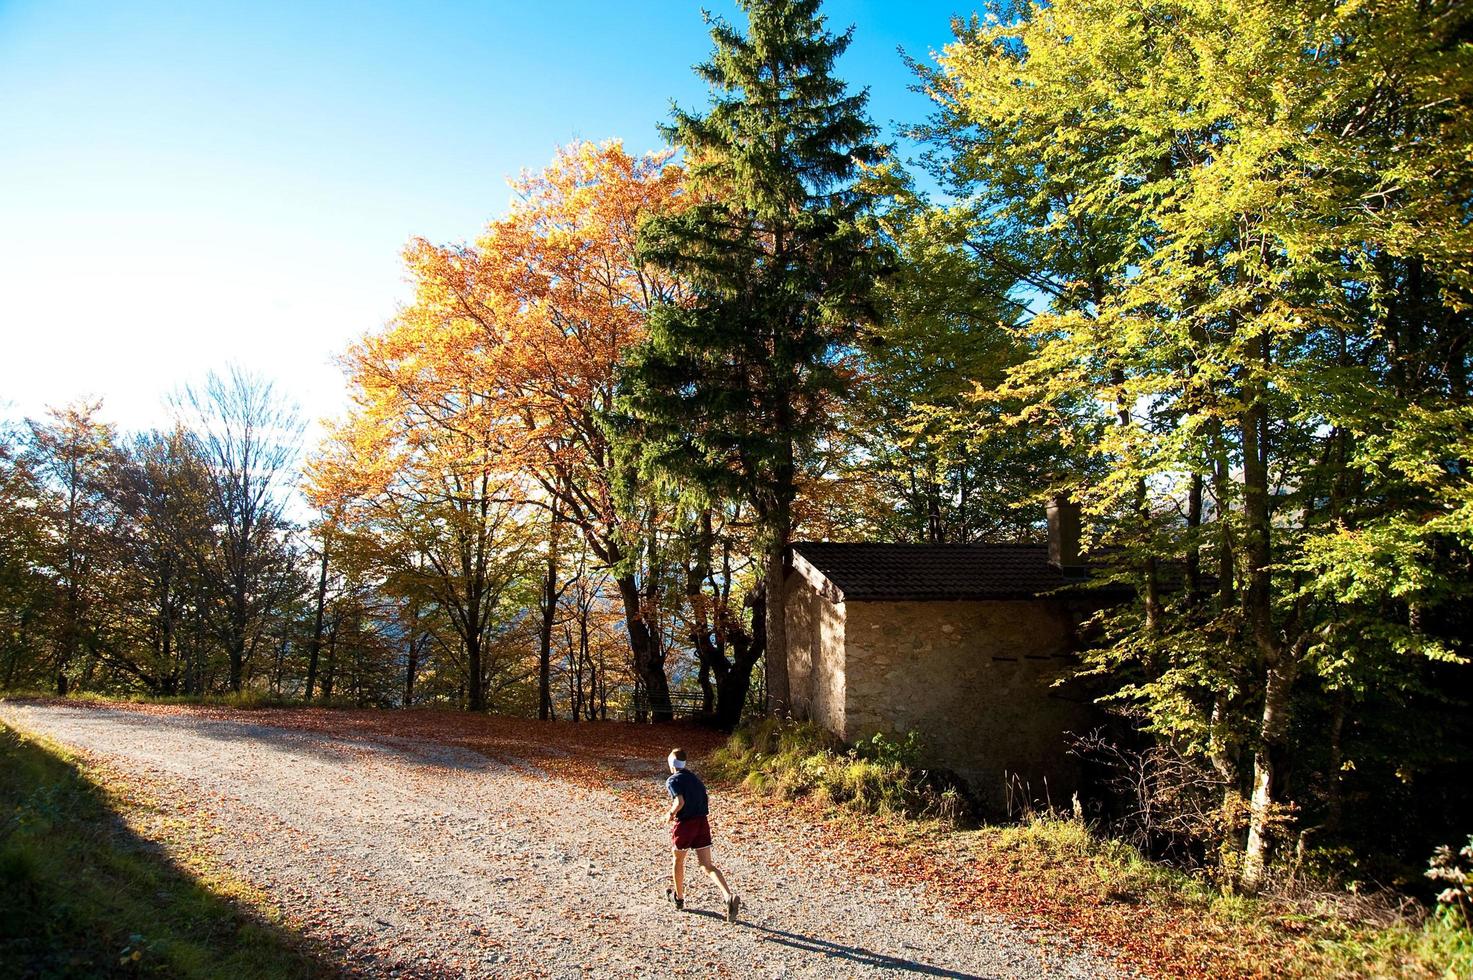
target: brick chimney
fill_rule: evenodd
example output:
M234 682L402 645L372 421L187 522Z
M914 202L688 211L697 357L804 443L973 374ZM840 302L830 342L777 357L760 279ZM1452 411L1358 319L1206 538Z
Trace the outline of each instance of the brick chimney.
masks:
M1063 570L1080 571L1083 566L1080 554L1081 516L1080 507L1064 493L1049 499L1047 506L1048 540L1048 552L1050 564Z

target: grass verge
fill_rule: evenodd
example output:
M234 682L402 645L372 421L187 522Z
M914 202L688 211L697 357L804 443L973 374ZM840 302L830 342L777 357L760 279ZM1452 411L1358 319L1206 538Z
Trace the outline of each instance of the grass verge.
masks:
M737 731L703 763L713 777L743 784L748 789L787 798L816 797L860 813L886 814L956 826L971 818L972 806L963 784L946 772L927 768L922 764L923 748L916 739L898 740L879 736L858 746L848 747L819 725L764 719Z
M141 692L108 694L90 691L73 691L63 697L49 691L34 689L0 689L0 700L24 701L65 702L106 705L111 704L147 704L218 707L246 710L272 708L350 706L341 700L327 703L309 705L298 699L250 690L234 693L198 695L154 695Z
M185 978L328 977L337 971L315 960L303 939L252 908L250 889L221 875L201 876L175 865L162 849L129 829L130 818L140 817L149 804L111 788L58 747L0 724L0 855L0 976L55 978L161 976Z
M1253 897L1223 893L1211 882L1148 859L1131 845L1100 835L1080 819L1043 815L1015 825L988 826L957 835L975 878L1019 877L1048 897L1048 906L1066 916L1121 926L1124 944L1144 938L1175 961L1204 975L1268 975L1308 977L1380 977L1473 978L1473 932L1435 915L1427 915L1416 904L1391 902L1388 896L1329 891Z
M1066 931L1091 938L1151 972L1172 976L1413 977L1473 980L1473 931L1408 904L1400 907L1382 897L1330 892L1254 898L1222 894L1211 882L1151 860L1127 843L1101 835L1081 819L1044 814L1016 824L969 826L964 793L944 777L919 767L923 749L913 742L882 739L850 748L816 725L764 721L740 731L705 761L706 772L757 793L830 805L859 852L880 850L865 867L888 877L913 877L933 899L966 915L982 909L1055 932Z

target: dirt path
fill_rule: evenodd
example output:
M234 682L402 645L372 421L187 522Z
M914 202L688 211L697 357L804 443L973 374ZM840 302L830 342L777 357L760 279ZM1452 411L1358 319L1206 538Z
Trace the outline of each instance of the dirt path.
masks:
M688 881L687 912L675 913L662 900L668 837L655 817L663 796L660 768L625 752L609 778L579 777L579 744L517 756L514 738L486 739L501 750L467 749L465 738L442 739L364 722L340 727L329 712L300 712L278 719L269 712L149 711L0 702L0 721L62 742L147 784L153 793L191 804L214 830L208 845L223 863L267 893L306 933L332 947L356 973L367 976L614 976L851 977L880 975L942 977L1092 977L1117 975L1111 963L1060 943L1044 943L994 918L967 922L927 909L917 893L873 878L855 878L806 844L809 827L730 794L715 799L716 857L745 901L743 922L730 926L718 916L719 895L698 873Z

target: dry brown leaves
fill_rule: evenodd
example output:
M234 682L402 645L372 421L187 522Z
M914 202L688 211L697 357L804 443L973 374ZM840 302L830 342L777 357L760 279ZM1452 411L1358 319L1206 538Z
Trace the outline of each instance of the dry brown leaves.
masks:
M639 725L619 722L538 721L433 709L399 710L376 709L268 708L241 709L212 706L89 701L55 701L65 706L127 710L149 715L185 717L257 724L325 735L339 739L405 738L426 740L466 748L508 764L529 763L557 778L592 789L608 789L610 784L628 778L631 769L641 765L662 765L670 749L680 745L696 756L713 750L725 740L720 733L689 723Z
M1285 973L1294 937L1230 927L1193 908L1135 904L1105 898L1080 883L1080 868L1069 866L1016 868L1008 855L969 847L957 833L941 827L871 816L861 819L812 799L786 801L746 794L744 801L756 819L777 819L792 823L796 814L813 827L815 845L840 860L853 874L926 889L926 904L967 920L993 915L1032 933L1043 949L1061 942L1088 943L1094 950L1146 975L1192 978L1256 978Z

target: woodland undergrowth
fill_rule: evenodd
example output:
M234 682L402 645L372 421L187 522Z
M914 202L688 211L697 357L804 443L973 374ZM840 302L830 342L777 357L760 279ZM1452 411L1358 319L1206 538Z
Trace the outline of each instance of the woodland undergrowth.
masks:
M879 736L848 746L818 725L765 719L740 729L704 762L706 773L760 795L819 804L852 835L904 851L871 863L913 872L936 898L954 906L1075 928L1149 971L1184 976L1352 976L1473 977L1473 933L1459 905L1431 906L1390 889L1366 889L1282 867L1273 879L1275 886L1252 898L1226 890L1206 872L1186 870L1150 856L1075 810L1032 810L1013 822L987 822L962 781L926 763L926 746L917 736Z

